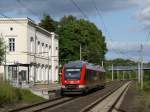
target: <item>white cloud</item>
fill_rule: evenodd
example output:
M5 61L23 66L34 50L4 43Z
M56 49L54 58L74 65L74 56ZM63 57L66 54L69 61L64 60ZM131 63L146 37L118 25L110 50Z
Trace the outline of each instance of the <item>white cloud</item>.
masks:
M64 15L72 14L73 15L78 15L83 16L81 13L73 3L71 1L73 0L1 0L0 3L0 11L6 13L11 12L9 11L14 11L18 13L20 16L20 12L21 13L25 15L29 15L29 14L33 15L33 14L37 16L41 16L43 13L47 13L56 18L61 17ZM91 16L91 14L95 13L94 1L95 1L97 8L104 12L108 12L118 10L125 9L129 7L130 7L131 3L127 1L124 0L74 0L76 3L81 9L85 13L89 16Z
M42 13L47 13L54 17L54 18L58 18L57 19L65 15L67 15L71 14L79 17L83 17L83 15L71 1L73 0L1 0L0 3L0 12L5 14L5 13L7 14L13 11L14 12L18 15L13 15L16 16L36 16L40 17L44 14ZM131 8L135 6L137 6L141 9L136 12L137 14L137 18L141 21L142 21L144 25L150 25L150 0L109 0L74 0L76 3L86 15L90 16L89 17L96 13L96 12L93 1L95 1L97 8L101 11L105 13L107 12L116 11L124 9Z
M135 11L138 20L141 22L142 22L143 25L146 25L144 26L149 28L150 24L150 0L130 0L129 2L132 4L134 4L138 6L139 7L139 11L138 9L136 13Z
M116 42L108 41L107 43L107 47L109 51L106 56L109 59L119 58L123 58L132 59L137 61L139 59L140 53L140 47L141 43L139 42ZM145 61L150 61L150 54L149 50L150 46L150 42L144 42L142 43L143 47L143 57Z

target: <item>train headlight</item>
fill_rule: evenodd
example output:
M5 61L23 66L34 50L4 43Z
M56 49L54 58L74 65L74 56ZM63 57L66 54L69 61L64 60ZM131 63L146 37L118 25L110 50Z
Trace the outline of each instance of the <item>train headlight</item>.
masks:
M62 85L61 88L65 88L65 85Z
M66 79L64 82L67 83Z
M77 84L78 83L81 81L77 80Z

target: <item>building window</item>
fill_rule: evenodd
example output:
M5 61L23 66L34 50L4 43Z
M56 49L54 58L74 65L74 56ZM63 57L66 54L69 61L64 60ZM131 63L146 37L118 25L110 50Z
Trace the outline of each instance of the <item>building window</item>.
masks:
M13 27L10 27L10 31L14 30L13 29Z
M37 53L41 52L40 51L40 41L38 41L38 44Z
M10 52L14 52L15 50L15 38L9 38L9 50Z
M56 50L58 50L58 47L56 47Z
M45 55L47 58L48 54L48 44L46 44L45 47Z
M30 47L31 52L33 52L33 42L34 40L32 36L30 39L30 45L31 49Z
M43 55L44 50L44 43L42 43L42 57L44 54Z
M51 59L51 46L49 46L49 56Z

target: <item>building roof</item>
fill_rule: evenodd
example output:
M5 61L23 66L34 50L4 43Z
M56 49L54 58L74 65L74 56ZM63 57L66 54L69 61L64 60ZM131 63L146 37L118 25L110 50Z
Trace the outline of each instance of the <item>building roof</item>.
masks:
M49 35L56 35L57 36L54 32L50 32L41 27L35 23L36 22L31 19L27 17L25 18L0 18L0 21L13 21L17 23L19 21L27 21L27 23L34 27L39 31L40 31Z

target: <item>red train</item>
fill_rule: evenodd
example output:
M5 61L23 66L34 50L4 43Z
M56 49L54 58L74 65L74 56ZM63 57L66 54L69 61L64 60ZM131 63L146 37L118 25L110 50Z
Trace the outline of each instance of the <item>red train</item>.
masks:
M61 77L61 93L62 95L67 94L81 94L86 93L90 90L95 89L93 88L98 88L103 87L104 89L105 83L105 71L102 67L94 65L90 63L83 61L71 61L63 66Z

